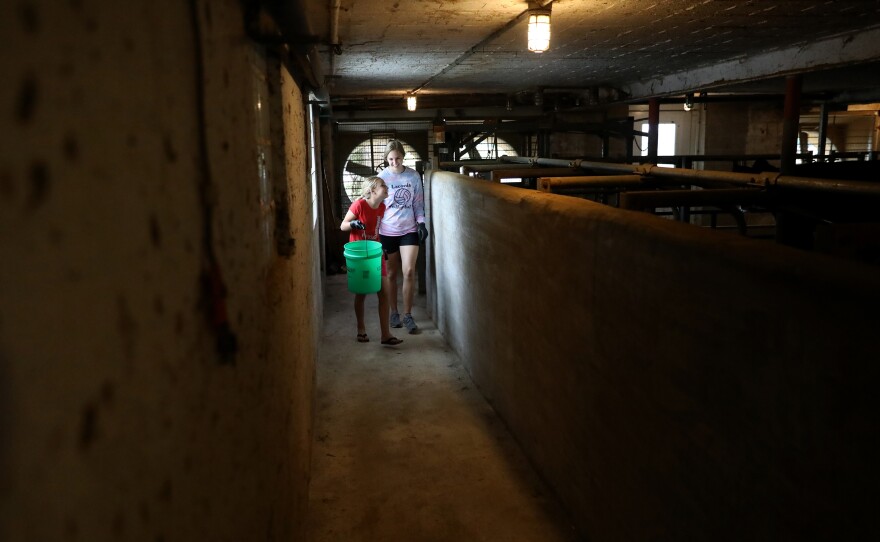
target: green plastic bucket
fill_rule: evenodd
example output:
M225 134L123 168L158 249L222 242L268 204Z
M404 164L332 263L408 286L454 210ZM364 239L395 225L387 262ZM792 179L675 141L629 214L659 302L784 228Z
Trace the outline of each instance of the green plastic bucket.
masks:
M348 280L348 288L350 292L360 294L378 293L381 288L382 244L376 241L367 240L349 242L344 245L344 254L346 261Z

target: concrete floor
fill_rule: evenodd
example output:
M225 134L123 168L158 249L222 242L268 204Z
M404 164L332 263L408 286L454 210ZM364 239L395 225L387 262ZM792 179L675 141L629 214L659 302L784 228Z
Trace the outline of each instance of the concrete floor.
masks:
M369 343L357 343L352 294L346 290L346 275L328 277L321 353L317 370L317 407L309 511L310 541L571 541L578 540L557 501L541 482L502 423L477 389L424 310L424 296L417 298L413 314L423 331L418 335L407 335L405 329L392 330L405 342L397 347L380 347L375 295L368 298L366 312Z

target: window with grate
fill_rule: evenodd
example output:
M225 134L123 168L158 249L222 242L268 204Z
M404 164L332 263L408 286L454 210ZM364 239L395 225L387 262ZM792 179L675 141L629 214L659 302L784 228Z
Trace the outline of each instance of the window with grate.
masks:
M374 176L384 168L384 155L386 146L391 139L398 139L402 144L406 153L402 164L415 170L416 162L422 159L412 146L396 137L394 133L370 133L369 137L356 146L349 155L344 164L343 173L343 195L341 205L341 211L344 216L353 201L360 197L363 184L367 178Z
M519 156L514 147L503 139L494 134L484 134L477 135L472 141L463 144L459 149L458 153L461 159L496 159L503 155L512 156Z

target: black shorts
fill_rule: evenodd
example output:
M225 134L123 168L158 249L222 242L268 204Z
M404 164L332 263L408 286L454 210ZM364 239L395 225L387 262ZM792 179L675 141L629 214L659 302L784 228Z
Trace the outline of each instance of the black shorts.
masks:
M419 237L417 232L412 232L402 235L404 236L392 236L380 235L380 241L386 253L391 254L398 252L401 246L419 246Z

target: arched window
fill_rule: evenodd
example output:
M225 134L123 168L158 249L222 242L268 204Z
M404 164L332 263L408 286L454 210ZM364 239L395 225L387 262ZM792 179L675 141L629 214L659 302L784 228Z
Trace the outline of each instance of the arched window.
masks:
M406 153L403 162L405 166L415 169L416 162L421 160L421 156L416 152L414 148L404 141L389 135L385 136L379 135L373 135L356 146L349 155L344 164L343 173L343 185L345 197L342 202L342 212L347 212L348 208L353 201L360 197L363 184L366 179L377 174L383 168L385 149L388 142L393 139L398 139L402 144Z

